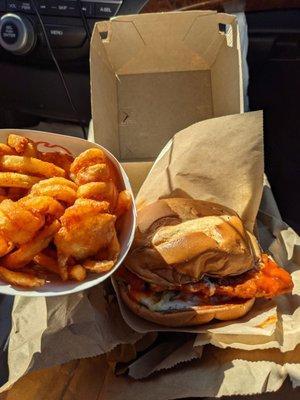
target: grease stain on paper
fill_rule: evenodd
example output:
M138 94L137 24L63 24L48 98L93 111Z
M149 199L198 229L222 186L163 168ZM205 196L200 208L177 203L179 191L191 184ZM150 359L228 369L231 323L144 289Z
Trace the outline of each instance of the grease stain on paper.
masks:
M270 325L276 324L278 320L277 315L272 315L267 318L267 319L263 321L259 324L254 327L258 328L262 328L263 329Z

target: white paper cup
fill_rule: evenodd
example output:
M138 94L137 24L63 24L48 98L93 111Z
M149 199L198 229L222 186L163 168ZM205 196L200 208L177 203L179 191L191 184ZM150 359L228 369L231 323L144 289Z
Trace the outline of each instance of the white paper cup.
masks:
M56 281L50 282L43 286L32 290L19 288L0 281L0 293L8 295L15 295L32 297L47 296L56 296L69 294L84 290L96 285L104 281L118 269L125 257L133 241L136 224L136 211L134 201L132 201L132 207L124 217L123 230L119 236L119 240L121 245L121 250L117 261L115 265L109 272L100 275L96 274L88 273L87 277L83 282L67 281L69 282ZM68 136L38 131L11 129L0 129L0 142L6 143L7 136L11 133L18 134L29 138L38 144L38 149L47 152L63 151L76 156L82 152L90 148L101 148L114 165L119 172L124 188L130 191L133 200L132 191L128 177L120 164L110 152L98 144L92 143L82 139Z

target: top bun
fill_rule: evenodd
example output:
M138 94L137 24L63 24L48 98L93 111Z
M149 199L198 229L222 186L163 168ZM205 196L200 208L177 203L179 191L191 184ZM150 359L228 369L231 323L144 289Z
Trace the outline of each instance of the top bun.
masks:
M131 251L126 260L126 266L135 273L146 280L170 289L181 284L198 281L204 275L219 277L238 275L251 269L259 262L260 252L256 239L246 231L240 218L234 211L226 207L210 202L191 199L173 198L171 199L161 199L142 208L138 211L138 225L135 242Z

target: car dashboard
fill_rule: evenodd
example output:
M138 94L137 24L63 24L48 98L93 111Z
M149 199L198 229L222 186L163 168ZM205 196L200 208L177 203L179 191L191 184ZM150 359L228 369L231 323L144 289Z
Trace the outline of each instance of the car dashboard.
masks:
M88 124L91 115L90 108L89 65L89 40L94 24L98 21L105 20L120 14L137 13L147 1L109 0L105 1L99 0L38 0L25 1L15 0L0 0L0 120L2 128L12 126L17 127L32 126L44 118L64 121L77 122L78 118L70 105L59 75L50 53L47 39L58 62L81 120L84 124ZM43 27L39 19L42 19ZM43 30L44 26L47 36Z

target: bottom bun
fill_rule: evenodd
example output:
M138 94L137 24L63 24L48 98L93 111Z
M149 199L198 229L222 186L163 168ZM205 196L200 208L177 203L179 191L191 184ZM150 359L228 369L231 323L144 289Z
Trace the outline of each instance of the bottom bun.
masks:
M130 310L142 318L160 325L171 327L193 326L208 323L214 319L224 321L237 319L242 317L248 313L252 307L256 299L243 299L239 302L228 303L219 305L195 306L185 311L161 312L157 312L153 311L131 299L125 286L121 284L122 285L118 285L121 297Z

